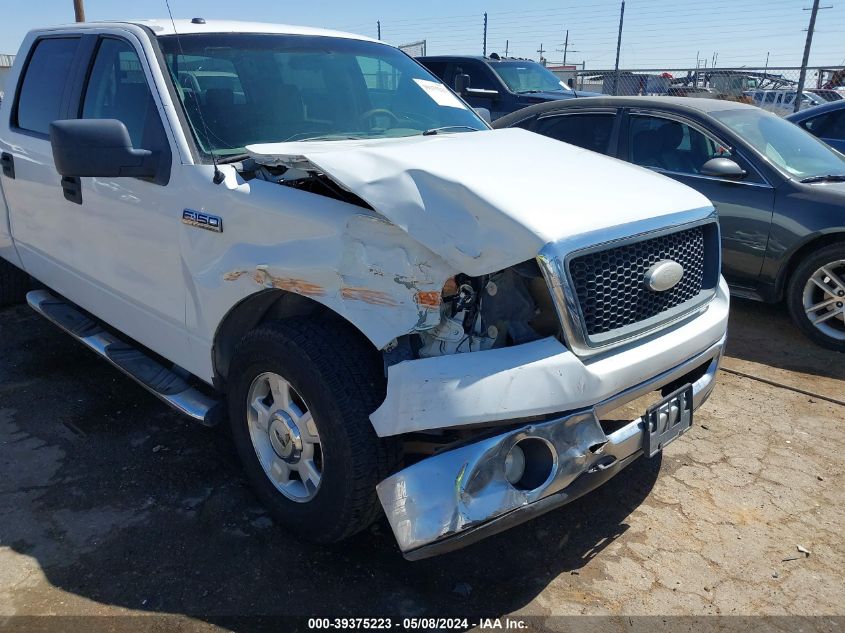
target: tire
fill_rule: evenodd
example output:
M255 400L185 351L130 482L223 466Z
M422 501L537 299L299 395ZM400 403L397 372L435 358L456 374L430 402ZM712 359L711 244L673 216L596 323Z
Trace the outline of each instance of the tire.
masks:
M0 258L0 307L18 304L23 302L27 293L31 286L31 280L29 275L4 259Z
M809 256L800 263L792 275L788 284L786 301L791 317L804 334L819 345L835 351L845 352L845 244L837 243L823 248ZM814 310L809 308L823 306Z
M259 326L245 337L237 347L230 367L227 393L231 434L249 482L276 522L306 540L324 544L339 542L368 527L379 517L381 510L375 487L401 460L399 440L378 438L368 417L380 404L386 391L382 360L356 330L346 323L310 318L292 318ZM280 394L285 390L273 376L281 377L288 385L289 405L284 407L284 395L274 396L274 383ZM265 429L261 422L264 408L275 411ZM309 414L313 424L303 422ZM318 435L319 445L310 442Z

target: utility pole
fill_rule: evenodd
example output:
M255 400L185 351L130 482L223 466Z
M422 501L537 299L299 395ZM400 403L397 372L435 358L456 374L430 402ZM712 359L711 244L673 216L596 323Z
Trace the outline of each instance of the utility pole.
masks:
M540 60L539 60L541 64L545 65L543 55L546 51L543 47L543 45L541 42L540 47L537 51L540 55Z
M508 56L509 46L509 40L506 40L505 54L505 58L509 57Z
M488 17L487 12L484 13L483 36L483 56L486 57L487 55L487 35Z
M819 0L814 0L811 10L811 15L809 25L807 30L807 34L796 96L794 104L794 112L798 112L800 108L806 77L807 68L817 15L819 8ZM831 6L820 7L826 9L831 8ZM808 10L806 7L804 10Z
M569 31L567 28L566 34L565 41L563 45L564 49L554 49L558 52L563 52L563 65L566 65L568 52L576 53L581 51L573 50L569 50Z
M613 87L613 94L617 96L619 77L619 65L622 33L624 18L625 0L622 0L621 5L617 45Z
M377 20L377 39L380 40L381 40L381 27L380 20Z
M764 75L763 80L765 81L767 77L767 74L769 62L769 58L770 52L767 52L766 60L764 70Z
M564 53L563 58L563 64L565 67L566 63L567 53L568 47L569 33L569 29L566 29L566 34L563 53Z
M84 0L74 0L75 22L85 22Z

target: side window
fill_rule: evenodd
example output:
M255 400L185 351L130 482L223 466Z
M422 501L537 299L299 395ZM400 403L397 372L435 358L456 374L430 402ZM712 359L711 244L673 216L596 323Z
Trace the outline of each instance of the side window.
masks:
M845 140L845 110L841 109L831 114L832 119L825 132L825 137L834 139Z
M124 123L135 148L149 149L159 147L163 136L163 128L138 56L129 43L122 40L106 38L100 42L83 99L81 117L87 119L117 119Z
M829 125L829 121L831 118L832 114L823 114L802 122L800 125L813 134L817 136L823 135Z
M535 127L537 133L596 152L607 154L610 149L610 143L615 117L614 113L586 113L547 117L538 121Z
M839 110L824 114L808 120L803 123L803 127L813 134L820 137L835 139L845 139L845 110Z
M443 81L445 81L448 62L444 61L426 61L423 65L433 74Z
M79 38L49 38L38 41L31 56L22 81L16 106L16 126L24 130L48 135L50 123L61 117L61 103L64 84L71 70L72 62L79 44Z
M494 81L492 77L492 72L481 63L474 61L461 61L456 63L456 74L462 71L470 76L470 88L489 90L498 90L501 88Z
M628 142L631 162L642 166L657 168L677 173L694 175L699 173L704 163L714 157L731 157L731 152L712 138L685 124L677 121L653 116L633 115L630 121Z

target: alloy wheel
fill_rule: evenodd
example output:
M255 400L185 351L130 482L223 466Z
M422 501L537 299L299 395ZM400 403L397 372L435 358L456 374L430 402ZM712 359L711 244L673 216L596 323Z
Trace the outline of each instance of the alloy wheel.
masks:
M805 286L802 297L803 307L808 320L813 326L825 335L839 341L845 341L845 260L838 260L820 267L809 278Z
M303 503L313 499L319 488L322 477L322 452L319 434L309 407L286 379L276 373L269 372L258 375L250 386L247 397L247 421L252 444L261 465L270 481L284 496L293 501Z

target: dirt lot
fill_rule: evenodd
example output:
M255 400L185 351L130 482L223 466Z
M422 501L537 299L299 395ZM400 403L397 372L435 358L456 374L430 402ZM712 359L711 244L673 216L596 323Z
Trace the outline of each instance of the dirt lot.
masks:
M697 425L658 460L640 460L605 487L564 508L457 553L412 564L401 559L385 522L339 548L323 549L300 543L272 524L245 485L226 435L187 422L23 306L0 312L0 629L29 621L11 616L47 614L76 615L175 614L179 630L213 630L216 616L293 614L381 616L459 615L662 614L845 614L845 490L842 485L845 448L845 368L842 355L824 352L795 333L780 308L735 301L729 353L715 394L696 418ZM843 621L825 620L836 631Z

